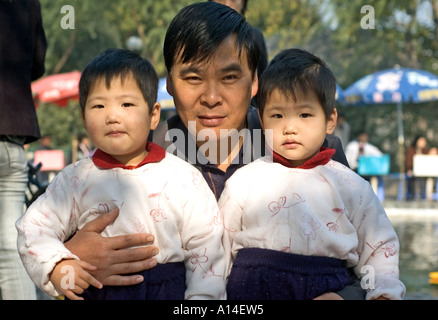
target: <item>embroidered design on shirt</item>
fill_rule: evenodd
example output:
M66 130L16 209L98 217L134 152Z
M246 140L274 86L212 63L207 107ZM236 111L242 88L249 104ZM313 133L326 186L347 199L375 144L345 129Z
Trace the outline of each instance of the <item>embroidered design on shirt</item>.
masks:
M377 255L384 254L385 258L389 258L397 253L397 249L395 244L393 243L389 243L385 244L381 241L378 241L377 243L373 245L368 242L365 243L374 251L371 255L373 257Z
M207 248L200 248L196 252L192 253L192 257L190 258L190 262L193 266L192 272L195 272L198 267L202 270L203 274L203 279L209 278L212 277L222 277L222 275L216 275L211 264L208 270L204 269L204 264L208 263L209 259L207 255Z
M281 196L278 201L272 201L268 204L268 208L270 212L272 212L271 218L272 217L276 215L277 215L280 210L284 208L289 208L294 206L300 203L305 202L305 200L303 200L299 194L293 192L292 197L292 204L286 206L287 197L285 196Z
M328 227L329 231L331 231L335 233L339 233L339 228L338 221L345 212L345 210L341 208L334 208L333 207L332 212L339 215L337 219L333 222L329 222L325 225Z
M150 214L156 222L161 222L166 219L167 219L167 215L165 211L164 210L160 208L160 204L161 198L163 195L169 201L169 197L165 194L164 190L167 185L167 181L160 192L150 194L147 198L153 198L158 197L158 203L157 208L150 210Z

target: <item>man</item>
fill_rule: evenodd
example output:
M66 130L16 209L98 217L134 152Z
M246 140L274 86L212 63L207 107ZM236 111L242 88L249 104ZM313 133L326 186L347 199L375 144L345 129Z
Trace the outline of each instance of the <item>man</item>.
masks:
M164 54L167 71L167 89L173 97L178 114L167 121L160 124L153 134L152 139L168 151L184 158L198 168L203 174L218 200L226 181L237 169L263 153L260 123L255 109L250 107L251 99L256 95L258 87L257 69L259 54L251 27L240 14L226 6L213 2L203 2L188 6L181 10L169 26L164 43ZM134 273L145 269L155 262L149 253L159 249L152 246L127 250L114 250L114 248L125 248L129 245L142 245L141 239L152 235L133 235L128 238L102 239L98 233L116 218L117 212L98 219L80 231L66 245L71 251L83 259L97 266L102 272L95 276L105 284L133 284L142 279L138 276L120 276L121 273ZM331 136L326 141L326 146L342 150L339 140ZM340 160L346 160L342 151L338 155ZM99 261L98 255L104 257L106 261ZM133 257L128 256L130 251Z

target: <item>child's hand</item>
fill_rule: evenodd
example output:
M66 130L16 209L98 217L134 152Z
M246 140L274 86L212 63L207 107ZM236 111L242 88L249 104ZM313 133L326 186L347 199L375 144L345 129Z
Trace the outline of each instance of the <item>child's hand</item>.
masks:
M81 294L91 285L100 289L104 286L87 271L93 271L97 268L84 261L76 260L61 260L55 267L50 275L49 279L56 287L59 290L70 300L83 300L82 297L77 296L77 294Z

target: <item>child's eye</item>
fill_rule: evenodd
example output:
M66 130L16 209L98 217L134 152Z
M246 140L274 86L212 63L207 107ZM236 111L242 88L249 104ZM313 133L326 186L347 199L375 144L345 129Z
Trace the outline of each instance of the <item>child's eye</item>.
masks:
M273 113L272 118L279 119L283 117L281 114L274 114Z
M104 108L104 106L99 104L97 105L92 106L93 109L100 109Z
M124 103L120 106L125 107L130 107L134 105L131 103Z
M301 114L302 119L303 118L307 118L311 116L312 115L308 113L305 113Z

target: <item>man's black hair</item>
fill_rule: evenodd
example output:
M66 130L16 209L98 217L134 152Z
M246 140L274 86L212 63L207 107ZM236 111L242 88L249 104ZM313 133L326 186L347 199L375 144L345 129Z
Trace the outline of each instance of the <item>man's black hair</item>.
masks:
M232 35L236 35L236 43L240 51L244 49L247 55L248 65L254 76L256 74L259 58L259 54L251 26L246 22L245 17L229 7L215 2L202 2L190 5L182 9L174 18L168 28L165 38L163 51L166 67L169 74L172 72L172 68L177 59L181 59L182 63L207 61L215 53L217 49L225 39Z

